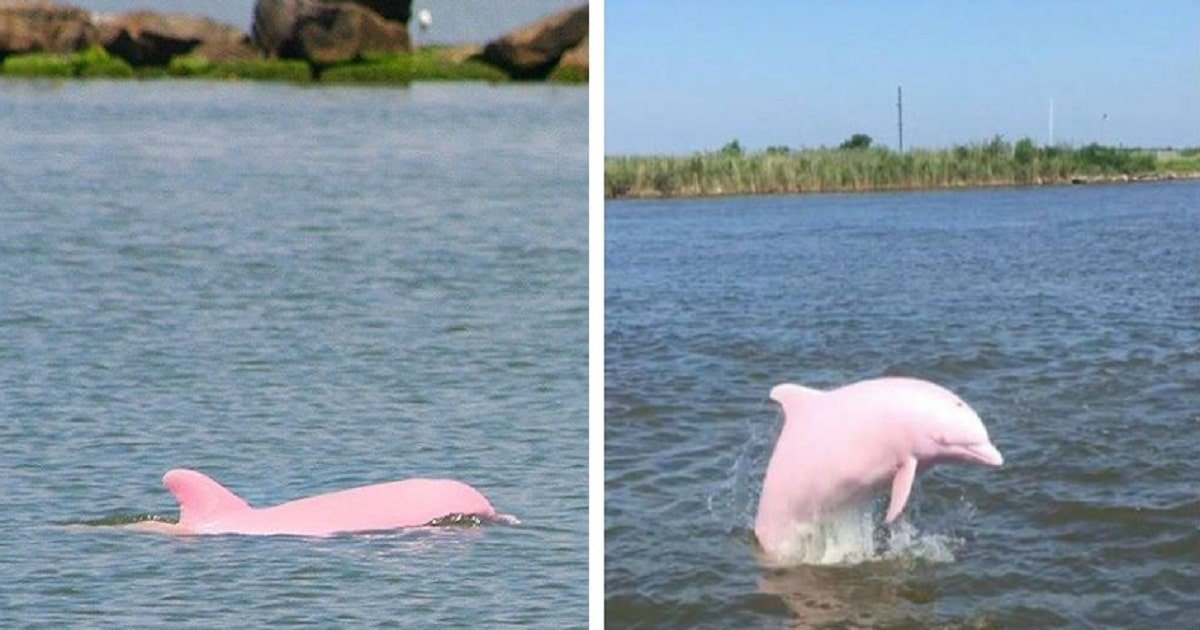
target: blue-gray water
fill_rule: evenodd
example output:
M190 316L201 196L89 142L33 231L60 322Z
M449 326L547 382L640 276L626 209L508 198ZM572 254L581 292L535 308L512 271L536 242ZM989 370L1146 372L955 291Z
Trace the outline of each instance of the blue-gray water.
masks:
M825 195L610 203L606 206L605 617L611 626L807 627L1194 627L1200 611L1200 184L1184 183L856 195ZM904 553L852 566L811 566L771 572L756 565L749 531L761 478L780 421L767 390L788 381L824 388L888 374L926 378L955 390L980 413L1007 462L999 469L946 465L924 476L904 520L917 532Z
M587 436L586 88L417 84L408 89L351 89L198 82L40 83L0 82L0 474L3 490L0 541L0 626L254 627L295 622L347 627L487 626L507 622L547 627L580 626L587 622ZM200 468L257 506L361 484L417 476L453 477L470 483L524 523L316 539L236 537L184 539L79 523L176 514L175 502L159 483L164 471L177 466Z

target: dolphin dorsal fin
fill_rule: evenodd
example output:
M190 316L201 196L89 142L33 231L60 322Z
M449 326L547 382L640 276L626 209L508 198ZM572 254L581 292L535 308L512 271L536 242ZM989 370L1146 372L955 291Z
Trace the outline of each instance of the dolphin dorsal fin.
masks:
M770 393L770 398L782 406L785 423L800 419L805 416L804 409L815 397L824 394L820 390L789 383L774 386Z
M219 515L251 509L249 505L242 499L209 477L199 472L185 469L177 469L167 472L163 479L164 486L173 494L180 504L180 526L192 526Z

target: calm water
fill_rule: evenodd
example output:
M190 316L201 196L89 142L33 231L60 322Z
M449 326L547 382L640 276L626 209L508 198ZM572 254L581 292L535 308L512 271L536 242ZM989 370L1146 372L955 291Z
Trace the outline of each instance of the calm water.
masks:
M44 84L4 81L0 86L0 469L4 490L0 558L0 626L70 627L79 625L233 627L310 622L323 626L458 627L512 622L549 627L586 625L587 523L586 89L537 86L427 85L385 90L173 82ZM257 506L365 483L415 476L449 476L469 482L524 523L324 539L231 537L182 539L78 523L177 513L175 502L159 483L163 472L178 465L202 469Z
M612 626L891 627L1193 627L1200 611L1200 183L610 203L606 209L606 616ZM789 381L825 388L879 375L910 375L945 384L977 409L1007 461L1001 470L945 465L924 476L905 516L905 543L864 564L767 571L756 566L749 530L763 473L780 421L766 394L773 384Z

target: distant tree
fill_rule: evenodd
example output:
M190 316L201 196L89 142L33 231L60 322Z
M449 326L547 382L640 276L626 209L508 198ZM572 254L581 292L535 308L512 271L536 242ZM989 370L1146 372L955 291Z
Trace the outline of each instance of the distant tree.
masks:
M720 153L725 155L738 156L743 155L744 151L737 139L733 139L721 148Z
M785 155L791 152L790 148L784 145L779 145L777 146L769 146L764 150L768 154L781 154Z
M866 149L872 144L872 138L866 134L858 133L854 134L840 145L838 149Z
M1125 148L1105 146L1095 143L1091 143L1076 151L1077 160L1085 165L1096 168L1104 172L1115 172L1130 173L1153 170L1155 159L1152 153L1140 152Z
M983 149L984 153L987 157L994 158L1009 154L1011 150L1011 145L1004 140L1002 135L997 134L988 142L984 145Z
M1032 163L1037 154L1037 150L1032 139L1024 137L1015 144L1014 149L1014 159L1018 164L1025 165Z

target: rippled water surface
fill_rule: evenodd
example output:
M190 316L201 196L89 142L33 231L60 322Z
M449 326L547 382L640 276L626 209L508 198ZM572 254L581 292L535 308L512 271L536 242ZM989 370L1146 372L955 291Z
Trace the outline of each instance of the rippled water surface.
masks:
M0 626L253 627L308 621L322 627L461 627L512 622L548 628L586 624L586 340L586 89L536 86L425 85L385 90L173 82L5 83L0 86L0 477L3 481ZM327 539L234 537L181 539L105 526L141 515L174 516L177 505L159 483L164 471L179 465L202 469L257 506L366 483L416 476L454 477L469 482L524 524L453 527Z
M805 627L1189 627L1200 615L1200 184L1184 183L858 195L829 195L609 203L606 208L606 548L606 618L612 626ZM942 383L977 409L1007 461L1000 470L946 465L924 475L898 529L877 531L876 559L858 564L766 570L757 566L749 527L780 418L766 395L774 383L793 382L824 388L881 375L909 375Z

